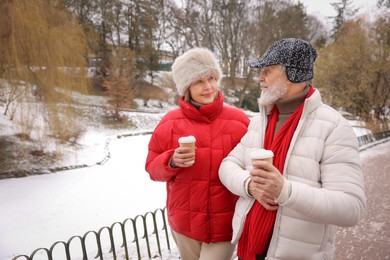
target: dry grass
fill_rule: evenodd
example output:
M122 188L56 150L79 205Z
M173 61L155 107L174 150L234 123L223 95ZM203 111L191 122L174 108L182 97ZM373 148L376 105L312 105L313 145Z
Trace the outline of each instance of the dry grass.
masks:
M152 85L149 83L142 83L142 85L138 88L137 89L135 97L136 98L148 100L146 99L157 99L155 98L162 99L167 99L169 98L169 94L162 89L162 88Z

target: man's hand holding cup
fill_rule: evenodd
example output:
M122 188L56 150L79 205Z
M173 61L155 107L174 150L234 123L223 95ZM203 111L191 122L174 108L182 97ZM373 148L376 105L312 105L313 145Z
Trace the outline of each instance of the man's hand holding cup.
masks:
M259 149L252 152L251 155L252 165L253 167L250 173L249 191L252 196L256 198L256 200L268 210L274 210L278 209L278 205L275 202L275 200L279 195L283 187L284 177L280 173L277 168L273 166L273 158L274 154L271 150Z

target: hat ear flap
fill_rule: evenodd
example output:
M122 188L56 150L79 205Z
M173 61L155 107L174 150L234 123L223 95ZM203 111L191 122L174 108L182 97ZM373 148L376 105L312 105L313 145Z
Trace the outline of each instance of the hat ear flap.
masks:
M296 68L286 67L286 73L288 80L289 80L294 83L298 83L313 79L314 74L313 76L313 71L312 69L308 69Z
M288 80L294 83L298 83L295 81L296 69L294 68L286 67L286 73Z

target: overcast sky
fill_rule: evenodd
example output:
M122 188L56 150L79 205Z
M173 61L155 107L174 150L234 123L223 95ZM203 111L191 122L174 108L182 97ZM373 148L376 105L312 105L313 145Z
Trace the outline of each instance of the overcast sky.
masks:
M293 0L296 2L300 1L301 2L307 7L307 12L311 14L322 16L323 16L323 18L334 16L336 15L336 12L332 6L331 3L340 2L340 0ZM371 9L375 7L377 1L375 0L351 0L353 7L361 9L360 10L360 12L363 12L373 10Z

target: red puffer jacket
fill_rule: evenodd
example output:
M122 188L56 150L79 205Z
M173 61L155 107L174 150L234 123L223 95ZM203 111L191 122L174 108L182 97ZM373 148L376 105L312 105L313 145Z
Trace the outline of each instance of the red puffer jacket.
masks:
M181 99L179 108L167 113L155 129L149 144L149 150L146 162L146 170L153 181L167 181L167 198L168 220L170 225L173 230L190 238L207 243L214 242L230 241L232 237L232 219L237 197L228 191L219 180L218 173L220 163L239 142L242 136L246 133L249 119L241 110L223 103L223 95L219 93L217 100L211 104L202 106L199 110L189 103ZM196 139L196 157L193 166L186 168L172 168L168 166L170 158L178 146L178 139L182 136L194 135Z

